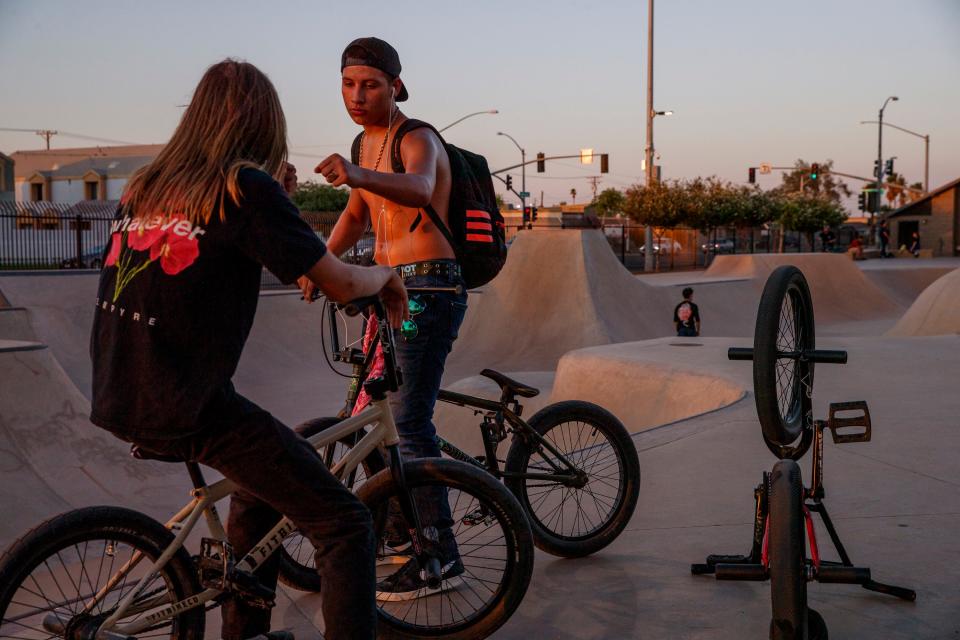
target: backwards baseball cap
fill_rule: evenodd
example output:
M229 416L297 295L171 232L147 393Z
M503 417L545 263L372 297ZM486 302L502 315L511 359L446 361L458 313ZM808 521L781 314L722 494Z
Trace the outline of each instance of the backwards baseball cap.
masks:
M352 41L344 50L341 60L341 73L347 66L367 66L379 69L392 78L400 77L401 65L397 51L388 43L375 37L363 37ZM409 96L405 83L402 83L400 93L395 99L398 102L407 100Z

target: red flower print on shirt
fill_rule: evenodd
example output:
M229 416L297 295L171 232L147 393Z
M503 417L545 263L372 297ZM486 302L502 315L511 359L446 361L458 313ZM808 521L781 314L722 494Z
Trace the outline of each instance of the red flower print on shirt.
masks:
M194 263L199 255L199 245L198 236L203 235L206 231L181 216L164 217L157 216L150 218L131 221L125 232L113 234L111 247L105 266L117 266L118 272L112 301L116 302L121 292L134 277L158 260L164 273L168 275L176 275ZM136 264L138 253L149 251L149 258Z
M151 229L145 229L141 227L128 231L127 240L127 244L131 249L141 251L149 249L163 237L166 233L159 225Z
M150 256L151 260L159 259L162 270L169 275L175 275L191 265L199 255L199 244L197 240L167 232L160 241L153 244L150 249Z
M115 265L120 255L122 244L122 235L119 233L113 233L110 242L110 249L105 260L105 266L111 266Z

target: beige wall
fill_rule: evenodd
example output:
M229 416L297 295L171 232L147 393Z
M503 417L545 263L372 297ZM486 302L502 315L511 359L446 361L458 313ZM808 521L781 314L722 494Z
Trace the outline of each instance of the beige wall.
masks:
M932 249L934 256L950 256L955 255L955 244L960 241L955 235L956 229L956 196L958 189L954 188L940 194L931 200L931 215L911 215L894 217L889 219L891 238L891 249L895 250L903 244L909 245L909 238L898 238L899 221L918 221L922 249Z

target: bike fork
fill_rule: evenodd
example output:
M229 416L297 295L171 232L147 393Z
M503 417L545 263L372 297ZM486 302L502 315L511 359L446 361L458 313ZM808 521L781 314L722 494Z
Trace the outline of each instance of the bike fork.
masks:
M403 515L406 520L413 550L425 573L425 580L429 588L438 589L442 582L442 570L437 551L439 551L439 533L433 524L426 529L422 527L414 499L406 481L404 466L398 445L387 446L390 458L391 474L398 488L397 498Z

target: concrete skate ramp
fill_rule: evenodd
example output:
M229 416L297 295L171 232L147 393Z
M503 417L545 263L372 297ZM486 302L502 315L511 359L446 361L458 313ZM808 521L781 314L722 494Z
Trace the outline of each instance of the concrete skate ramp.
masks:
M117 504L139 509L158 517L169 516L174 506L180 506L187 501L189 484L185 470L181 465L139 461L132 458L127 445L88 421L89 405L45 346L38 343L0 340L0 514L0 548L46 518L68 509L95 504Z
M817 321L834 322L870 319L899 312L903 309L876 285L870 281L849 257L844 254L818 253L798 253L794 254L764 254L718 255L705 273L706 277L752 278L762 287L770 273L779 266L787 264L796 266L804 273L811 290Z
M920 261L915 261L911 268L899 266L900 261L884 261L884 263L893 262L892 268L877 268L863 269L864 275L875 284L894 301L905 309L909 308L925 289L938 279L957 268L955 264L948 266L928 266Z
M89 343L99 278L99 272L79 272L63 271L37 274L8 275L0 277L0 290L12 305L23 307L29 310L29 318L34 337L28 338L48 345L54 356L80 391L89 399L92 373L89 352ZM0 338L10 337L0 333Z
M669 335L673 330L670 302L665 291L641 282L622 267L599 230L535 230L518 234L509 251L507 263L498 277L478 293L471 294L467 316L447 368L468 375L486 366L506 370L552 370L563 354L577 348Z
M26 341L31 342L36 340L36 336L31 323L29 313L27 309L20 307L0 307L0 340L5 340Z
M926 289L921 294L897 323L887 334L891 336L927 336L956 334L960 333L960 269L956 269L938 279Z

